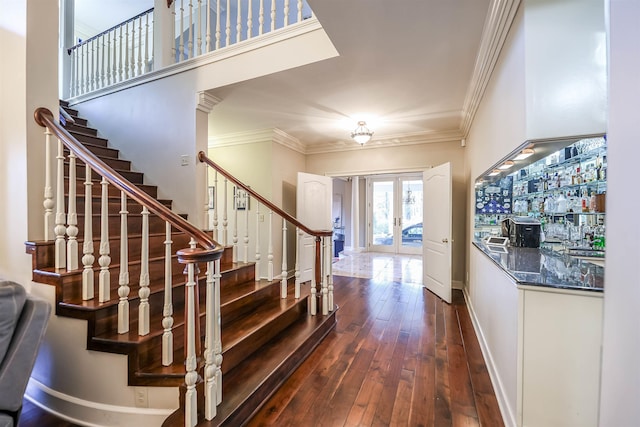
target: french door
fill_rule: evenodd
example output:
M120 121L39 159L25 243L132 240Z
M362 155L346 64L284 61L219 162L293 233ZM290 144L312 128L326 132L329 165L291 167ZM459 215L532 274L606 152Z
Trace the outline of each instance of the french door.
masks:
M400 175L396 176L374 177L368 179L368 213L368 246L371 251L411 254L420 254L422 250L423 196L423 180L421 175Z

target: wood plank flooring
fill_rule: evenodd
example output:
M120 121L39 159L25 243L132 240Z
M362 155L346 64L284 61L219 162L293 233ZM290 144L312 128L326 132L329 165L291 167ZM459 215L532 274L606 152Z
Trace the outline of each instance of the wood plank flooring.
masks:
M453 303L449 306L420 285L382 280L335 276L335 301L339 306L337 327L272 397L250 422L249 426L474 426L500 427L504 425L489 377L462 293L455 290ZM31 410L25 404L25 413L19 427L74 427L64 421L27 415Z

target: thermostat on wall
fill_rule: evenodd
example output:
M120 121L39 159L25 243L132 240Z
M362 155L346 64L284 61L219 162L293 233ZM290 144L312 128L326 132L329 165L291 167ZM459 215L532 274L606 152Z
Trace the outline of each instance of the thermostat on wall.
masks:
M489 236L486 240L486 244L489 245L499 245L506 246L508 242L509 238L507 237L493 236Z

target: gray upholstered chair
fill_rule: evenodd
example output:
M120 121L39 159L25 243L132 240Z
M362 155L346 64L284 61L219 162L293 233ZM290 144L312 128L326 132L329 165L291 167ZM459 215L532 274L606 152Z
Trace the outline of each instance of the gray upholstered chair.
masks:
M13 282L0 280L0 427L13 427L17 426L25 390L50 316L51 308L50 304L46 302L27 295L23 287Z

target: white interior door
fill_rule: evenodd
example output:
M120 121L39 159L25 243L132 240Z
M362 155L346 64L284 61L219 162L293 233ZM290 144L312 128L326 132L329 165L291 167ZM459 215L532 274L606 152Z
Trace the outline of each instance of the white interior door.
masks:
M297 219L308 227L314 230L332 230L332 199L333 187L332 178L329 177L299 172L297 186ZM299 266L302 282L309 281L313 277L313 273L315 249L315 238L305 233L304 233L299 250Z
M451 303L451 229L452 207L452 184L450 162L423 172L424 208L424 214L425 218L423 230L423 265L424 285L431 291L447 302Z

